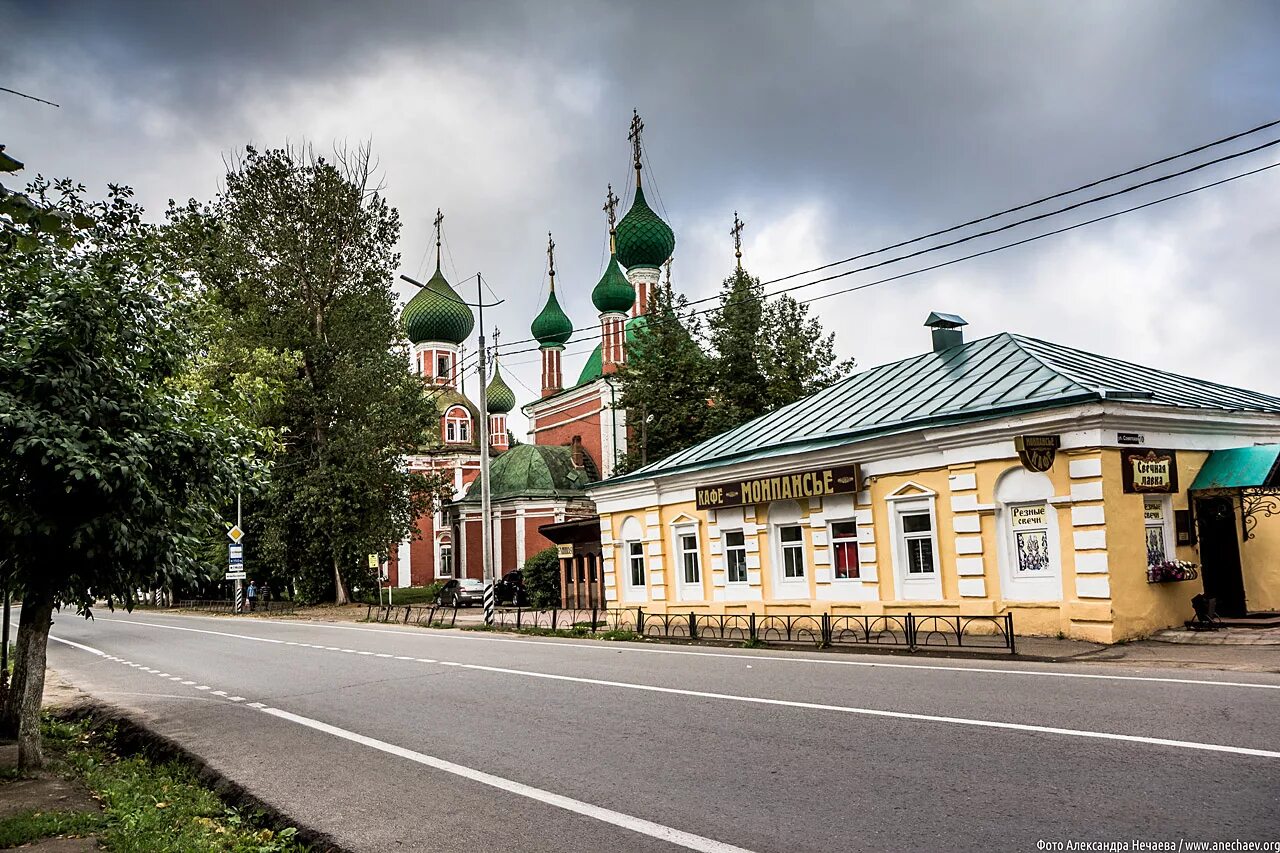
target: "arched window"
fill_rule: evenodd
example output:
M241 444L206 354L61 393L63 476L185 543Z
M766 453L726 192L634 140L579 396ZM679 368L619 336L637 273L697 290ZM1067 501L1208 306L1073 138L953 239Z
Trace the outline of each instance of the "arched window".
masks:
M447 410L444 417L444 442L449 443L469 443L471 439L471 417L464 407L455 405Z

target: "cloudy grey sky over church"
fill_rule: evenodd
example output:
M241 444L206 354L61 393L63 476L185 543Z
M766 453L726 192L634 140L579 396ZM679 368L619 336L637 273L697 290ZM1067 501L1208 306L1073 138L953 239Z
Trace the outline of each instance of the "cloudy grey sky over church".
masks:
M710 296L734 266L730 226L736 209L745 221L744 264L766 281L965 221L1280 118L1280 6L1268 3L1116 2L1015 3L573 2L539 3L1 3L0 84L61 103L58 109L0 93L0 140L36 174L74 177L100 193L108 182L129 184L157 219L170 198L210 198L236 149L307 140L320 149L371 140L388 198L403 214L402 271L423 277L436 207L445 212L445 272L455 281L481 271L506 303L485 316L510 341L523 339L546 294L545 241L549 229L557 242L557 291L577 327L596 323L589 295L608 257L602 204L608 182L620 191L630 183L627 129L633 107L643 115L649 174L678 238L672 280L692 299ZM1046 240L812 304L848 355L866 367L914 354L929 346L923 320L932 309L962 314L970 337L1012 331L1233 385L1280 394L1274 319L1280 312L1280 168ZM804 299L966 254L1277 162L1273 148L1049 221L913 260L798 290ZM534 398L540 381L536 354L508 356L505 365L522 404ZM595 340L580 340L565 351L566 381L575 376ZM1276 129L1220 149L1225 154L1280 137Z

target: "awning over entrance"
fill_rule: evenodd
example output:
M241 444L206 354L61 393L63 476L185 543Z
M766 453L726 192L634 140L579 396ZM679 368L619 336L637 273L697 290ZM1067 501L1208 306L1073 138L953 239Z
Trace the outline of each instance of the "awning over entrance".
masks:
M1206 496L1218 495L1238 498L1240 508L1241 538L1246 541L1253 538L1256 526L1260 518L1280 514L1280 444L1275 444L1217 450L1209 455L1190 488L1191 493Z
M1232 490L1240 488L1255 488L1280 487L1280 444L1235 448L1213 451L1206 460L1191 487L1191 491Z

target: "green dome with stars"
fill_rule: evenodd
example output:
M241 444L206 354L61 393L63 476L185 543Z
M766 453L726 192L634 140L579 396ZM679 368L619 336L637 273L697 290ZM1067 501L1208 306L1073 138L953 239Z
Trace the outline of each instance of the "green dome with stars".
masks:
M642 187L637 186L633 204L628 212L618 224L616 231L617 260L628 269L637 268L658 268L674 254L675 238L672 230L647 204Z
M457 345L466 340L474 329L474 315L443 276L438 265L434 275L405 306L402 313L402 320L409 339L416 344L426 342L445 342Z

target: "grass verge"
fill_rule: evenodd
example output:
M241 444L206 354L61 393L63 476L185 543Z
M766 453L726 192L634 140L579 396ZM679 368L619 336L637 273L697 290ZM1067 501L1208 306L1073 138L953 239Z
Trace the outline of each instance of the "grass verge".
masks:
M131 754L122 749L125 741L115 723L79 718L44 718L45 750L51 769L83 783L103 806L102 812L28 812L0 819L0 848L61 835L96 835L107 849L129 853L195 853L199 851L231 851L237 853L303 853L310 848L297 840L295 828L272 829L260 814L231 806L202 784L190 766L146 749Z

